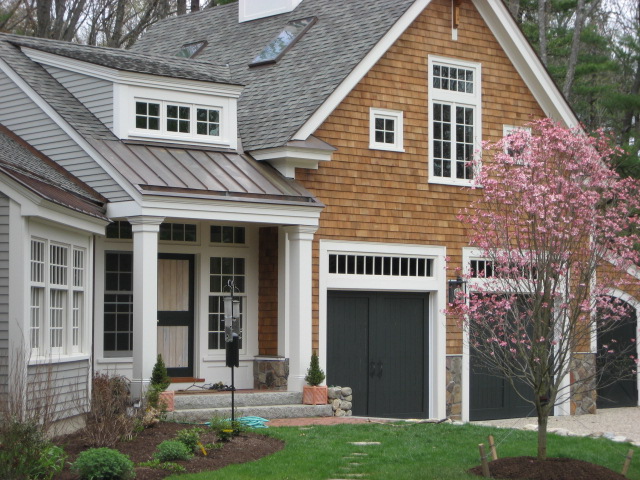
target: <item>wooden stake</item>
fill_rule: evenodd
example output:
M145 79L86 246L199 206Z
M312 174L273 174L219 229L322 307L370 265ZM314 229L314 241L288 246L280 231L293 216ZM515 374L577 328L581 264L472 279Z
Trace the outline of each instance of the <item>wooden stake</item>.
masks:
M488 438L490 450L492 456L492 460L494 460L494 461L498 459L497 452L493 435L489 435Z
M483 477L488 478L490 478L491 474L490 473L489 464L486 457L485 452L484 444L480 444L478 445L481 458Z
M629 449L621 472L624 477L627 473L634 453L633 449Z

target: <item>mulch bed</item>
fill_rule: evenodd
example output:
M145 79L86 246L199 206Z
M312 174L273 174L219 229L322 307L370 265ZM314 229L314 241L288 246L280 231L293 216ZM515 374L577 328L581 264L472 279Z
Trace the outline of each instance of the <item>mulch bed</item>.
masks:
M252 433L244 433L224 444L222 448L209 450L206 457L200 452L190 460L174 462L183 466L188 473L194 473L219 469L228 465L253 461L281 450L284 446L283 442L277 439L263 435ZM129 456L135 464L151 460L158 444L165 440L174 439L177 432L186 428L192 428L196 426L166 422L161 423L138 434L133 440L119 442L115 448L121 452ZM57 442L69 456L68 461L73 463L79 453L89 448L79 432L59 438ZM156 480L164 478L172 474L164 470L136 467L136 480ZM68 465L63 472L54 479L58 480L78 480L78 475L69 470ZM208 432L200 437L203 444L213 443L217 440L214 434Z
M566 458L552 458L542 461L532 457L511 457L494 460L489 463L491 477L497 479L534 480L626 480L625 476L604 467L579 460ZM476 466L468 472L482 477L482 467Z

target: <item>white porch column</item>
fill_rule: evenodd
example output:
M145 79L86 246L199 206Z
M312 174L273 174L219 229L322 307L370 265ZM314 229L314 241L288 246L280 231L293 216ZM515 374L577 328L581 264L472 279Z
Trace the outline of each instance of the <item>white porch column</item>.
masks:
M288 278L288 289L285 293L285 302L286 316L288 320L288 330L286 350L286 354L289 358L289 364L290 372L288 382L288 389L294 391L301 391L305 383L304 378L309 365L312 351L312 242L317 226L292 226L282 229L287 233L288 241L288 264L286 270Z
M157 274L158 252L158 237L159 227L164 218L160 217L140 216L127 218L132 225L133 237L133 363L132 394L134 398L141 399L148 384L157 356Z

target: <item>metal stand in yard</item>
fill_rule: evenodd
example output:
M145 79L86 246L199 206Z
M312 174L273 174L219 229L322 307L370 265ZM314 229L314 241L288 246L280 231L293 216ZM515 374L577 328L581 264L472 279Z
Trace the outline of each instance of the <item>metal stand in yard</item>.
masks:
M235 394L234 367L239 367L239 352L240 330L239 326L240 310L240 300L234 296L234 292L235 288L233 280L228 280L227 286L230 290L230 295L224 298L224 311L225 333L226 355L226 366L231 368L231 412L232 428L235 428Z

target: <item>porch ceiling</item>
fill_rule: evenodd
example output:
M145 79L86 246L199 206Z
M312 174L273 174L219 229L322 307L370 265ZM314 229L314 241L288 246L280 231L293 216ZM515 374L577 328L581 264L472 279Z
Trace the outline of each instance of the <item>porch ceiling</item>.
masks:
M323 205L310 192L294 180L286 178L269 165L258 162L249 156L230 151L219 150L205 147L178 147L161 144L142 144L117 141L95 139L89 141L94 148L144 194L170 194L184 197L208 195L241 201L258 201L301 204L317 207Z

